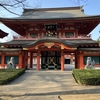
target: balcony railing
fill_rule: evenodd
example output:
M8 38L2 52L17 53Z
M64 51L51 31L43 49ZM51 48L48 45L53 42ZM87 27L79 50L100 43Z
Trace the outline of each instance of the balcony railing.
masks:
M68 38L64 36L65 37L58 37L58 38L66 40L64 39L91 39L91 35L87 36L83 35L80 35L76 37L75 36L71 36ZM14 37L14 40L37 40L41 38L39 37L34 38L30 37L26 38L26 37L21 36L19 37ZM52 38L52 37L51 36L51 38Z
M77 37L73 36L68 37L70 38L62 37L60 38L62 39L91 39L91 35L85 36L87 35L78 35Z
M38 40L39 38L40 37L34 38L30 37L26 38L26 37L21 36L19 37L14 37L14 40Z

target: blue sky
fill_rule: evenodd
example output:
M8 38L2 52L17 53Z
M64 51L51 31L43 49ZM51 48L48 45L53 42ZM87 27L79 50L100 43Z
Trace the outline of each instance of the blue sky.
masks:
M80 6L84 5L83 10L84 8L84 13L87 15L100 15L100 0L87 0L89 1L84 3L82 2L78 2L80 3L71 2L74 1L79 1L77 0L28 0L29 5L34 6L35 9L35 7L38 8L36 7L41 8L47 8L62 7L69 7L76 6ZM99 25L91 32L92 36L92 39L96 40L100 35L99 30L100 32L100 25ZM8 17L15 17L15 15L13 15L10 13L9 13L6 11L2 9L0 12L1 15L5 17L7 16ZM11 33L11 31L3 26L4 25L0 25L0 29L2 29L7 32L10 33ZM14 10L18 13L20 13L23 11L19 9Z

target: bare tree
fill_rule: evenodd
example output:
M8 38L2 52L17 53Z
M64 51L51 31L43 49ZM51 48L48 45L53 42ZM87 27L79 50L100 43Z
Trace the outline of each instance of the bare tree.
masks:
M5 10L13 14L18 15L20 14L18 14L12 10L10 9L19 8L23 9L30 6L28 3L29 0L0 0L0 7L4 8ZM80 5L80 2L86 3L88 0L69 0L75 4ZM37 0L38 5L35 6L38 7L40 5L39 0Z
M0 0L0 7L4 8L4 9L13 14L18 15L20 15L15 12L9 9L14 8L18 8L19 7L24 8L28 6L27 4L27 0Z
M77 5L81 5L81 3L86 4L88 3L88 0L69 0L72 2L76 4Z

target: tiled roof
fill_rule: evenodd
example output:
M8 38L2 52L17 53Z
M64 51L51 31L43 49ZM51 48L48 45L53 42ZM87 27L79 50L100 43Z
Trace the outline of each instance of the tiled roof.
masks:
M33 9L24 9L24 10L23 14L18 18L20 19L53 19L62 18L66 18L81 17L85 17L86 16L83 11L82 7L66 7L62 8L47 8Z
M1 18L0 16L0 20L3 21L3 20L6 21L4 20L8 21L12 21L12 22L16 20L23 21L24 21L28 20L26 21L30 20L28 21L34 20L32 21L43 20L48 20L46 21L50 20L54 20L52 19L56 20L54 19L58 20L56 19L60 20L58 19L62 20L66 19L64 20L68 19L67 20L73 19L77 20L75 19L81 19L81 20L85 19L92 18L94 19L95 17L95 19L100 18L100 15L88 15L84 14L84 11L81 6L77 6L79 7L67 7L53 8L43 8L29 9L24 9L24 10L21 16L17 17L7 18Z
M78 47L78 45L83 44L84 45L85 44L89 45L87 44L97 44L97 42L91 39L86 40L88 39L82 39L78 40L80 39L66 40L62 40L57 38L53 38L47 37L49 38L46 37L44 38L42 38L38 40L14 40L10 42L6 43L0 43L0 45L6 44L7 45L16 45L24 47L27 47L34 46L41 42L58 42L63 44L67 46L76 47Z
M97 43L97 42L91 39L86 40L88 39L83 39L77 40L79 39L75 40L74 39L72 40L65 40L68 42L78 44L88 44Z

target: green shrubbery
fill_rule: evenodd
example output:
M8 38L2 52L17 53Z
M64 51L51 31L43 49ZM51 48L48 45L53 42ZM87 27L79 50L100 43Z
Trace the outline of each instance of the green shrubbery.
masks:
M25 69L0 69L0 85L6 84L12 81L21 75L25 72Z
M73 71L73 75L78 84L87 85L100 85L100 70L92 69L84 69L82 70L78 69L74 69Z

